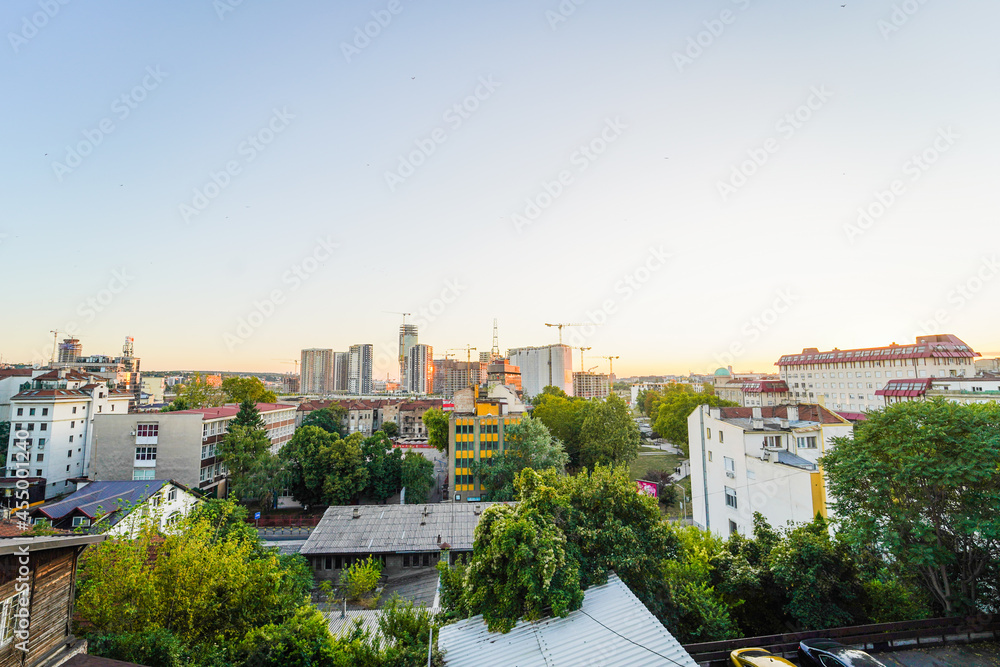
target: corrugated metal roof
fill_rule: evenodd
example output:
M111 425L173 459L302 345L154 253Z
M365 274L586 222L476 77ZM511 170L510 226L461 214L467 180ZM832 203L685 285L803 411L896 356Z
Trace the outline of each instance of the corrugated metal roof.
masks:
M507 635L488 632L481 615L441 628L438 647L445 651L445 660L448 667L552 667L622 665L633 667L675 665L698 667L692 658L658 620L654 617L617 576L611 575L607 584L586 590L582 608L569 614L566 618L550 618L534 623L520 622Z
M381 505L335 506L328 509L299 552L305 555L328 554L419 552L438 552L442 543L447 542L452 550L471 551L474 531L483 510L497 503L482 502L478 503L444 503L413 505Z
M141 481L104 481L92 482L60 501L43 505L33 512L43 513L52 520L58 520L75 511L79 511L92 519L99 515L108 514L122 508L130 508L144 501L162 488L170 480L143 480ZM123 517L112 517L112 525Z
M330 632L333 637L347 637L354 629L357 620L361 627L369 631L379 639L379 645L383 642L379 631L378 622L382 613L380 609L372 609L370 610L347 610L346 615L342 617L342 612L335 610L326 612Z

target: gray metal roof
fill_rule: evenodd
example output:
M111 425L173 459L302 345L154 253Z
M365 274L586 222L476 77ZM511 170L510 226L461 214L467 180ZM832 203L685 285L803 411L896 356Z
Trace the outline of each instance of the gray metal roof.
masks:
M816 464L786 450L777 450L777 463L783 464L812 471L817 470Z
M698 667L692 658L658 620L654 617L617 576L611 575L607 584L586 590L582 608L569 614L566 618L550 618L534 623L521 621L507 635L488 632L481 615L441 628L438 647L445 651L445 659L447 667L544 667L626 665L631 667L675 665L686 667Z
M408 505L380 505L336 506L328 508L300 551L304 555L433 552L441 551L441 543L448 543L452 550L471 551L474 531L483 510L497 503L481 502L477 503L447 503Z
M32 515L42 514L53 520L59 520L67 515L77 511L92 519L105 514L109 514L123 508L128 510L143 502L162 488L170 480L144 480L140 481L99 481L90 483L60 501L45 504L32 510ZM116 523L124 516L118 515L111 518L109 526Z

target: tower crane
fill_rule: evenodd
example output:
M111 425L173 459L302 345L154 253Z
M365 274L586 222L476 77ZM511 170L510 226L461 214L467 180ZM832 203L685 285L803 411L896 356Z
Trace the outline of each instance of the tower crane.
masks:
M613 360L621 358L618 356L603 356L602 358L609 360L609 381L612 381L613 373Z
M573 323L545 323L545 326L550 327L557 327L559 334L559 344L562 344L562 339L561 336L563 327L581 326L585 326L585 324Z
M293 363L295 370L294 374L297 375L299 374L298 369L299 359L271 359L274 360L279 361L285 364L289 363Z
M57 341L59 333L64 333L57 330L50 330L50 333L53 333L54 337L53 346L53 350L51 362L55 363L57 359L56 353L57 349Z
M585 372L584 369L584 357L583 353L588 350L593 349L590 347L580 347L576 349L579 349L581 352L581 372Z
M467 380L471 388L473 385L471 374L471 351L477 351L477 347L467 346L464 348L451 348L447 351L463 351L463 350L467 352Z

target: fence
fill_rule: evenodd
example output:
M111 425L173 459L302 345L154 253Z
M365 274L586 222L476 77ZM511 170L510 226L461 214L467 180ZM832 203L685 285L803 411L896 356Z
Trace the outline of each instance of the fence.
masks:
M845 627L822 630L684 645L685 649L701 667L726 667L730 651L741 648L758 647L787 658L795 658L798 644L802 640L822 637L833 639L847 645L859 647L872 651L886 651L940 646L998 639L1000 635L1000 619L988 616L979 618L954 617Z
M246 522L261 528L282 527L313 527L317 525L322 517L320 516L296 516L282 515L262 516L261 519L255 521L251 516L246 519Z

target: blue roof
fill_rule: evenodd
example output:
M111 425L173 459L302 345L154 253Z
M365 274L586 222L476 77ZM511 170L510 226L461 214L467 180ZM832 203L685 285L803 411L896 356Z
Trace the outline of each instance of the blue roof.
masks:
M132 507L144 501L163 487L171 480L142 480L138 481L108 481L92 482L60 501L43 505L35 510L44 514L54 521L58 520L77 511L81 512L91 519L116 511L123 506ZM112 525L122 518L123 514L111 518Z
M808 470L817 470L817 465L786 450L779 450L777 453L777 462L780 463Z

